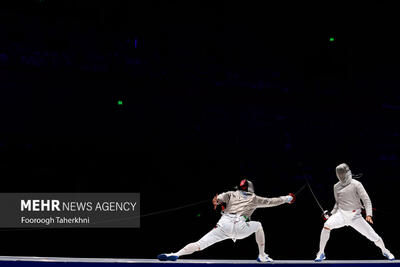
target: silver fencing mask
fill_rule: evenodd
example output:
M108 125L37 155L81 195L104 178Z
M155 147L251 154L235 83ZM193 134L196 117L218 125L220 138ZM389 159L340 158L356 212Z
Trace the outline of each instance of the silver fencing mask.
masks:
M344 163L342 163L336 167L336 173L337 177L342 184L346 185L350 183L352 178L352 174L350 169L348 165Z
M254 193L254 186L252 182L246 179L243 179L240 183L238 188L243 191L245 191L249 192Z

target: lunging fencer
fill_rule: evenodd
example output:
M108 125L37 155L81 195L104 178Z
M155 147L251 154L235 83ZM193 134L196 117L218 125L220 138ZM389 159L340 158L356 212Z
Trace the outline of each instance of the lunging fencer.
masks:
M268 198L257 196L254 192L254 187L252 182L244 178L240 183L236 191L229 191L215 196L212 201L215 209L219 205L225 204L226 206L222 212L222 216L215 227L198 241L187 245L177 252L169 254L162 254L158 255L158 259L162 261L174 261L184 255L188 255L206 248L218 242L231 238L234 242L238 239L243 239L255 233L255 237L259 250L258 262L270 262L274 261L265 252L265 238L263 228L261 223L257 221L251 221L250 217L257 208L270 207L277 206L286 203L292 204L295 200L295 195L291 194L284 196L273 198Z
M328 240L329 240L331 230L343 227L344 226L350 226L352 227L371 241L382 250L383 255L390 260L395 260L393 254L386 248L382 239L368 223L373 224L372 215L372 206L371 201L366 191L360 182L352 178L352 174L348 164L342 163L336 167L336 174L339 181L334 186L334 196L336 202L333 209L330 214L326 212L324 215L327 219L321 232L320 239L320 248L315 261L319 262L322 261L326 258L324 250ZM366 214L365 220L360 213L364 204L365 208Z

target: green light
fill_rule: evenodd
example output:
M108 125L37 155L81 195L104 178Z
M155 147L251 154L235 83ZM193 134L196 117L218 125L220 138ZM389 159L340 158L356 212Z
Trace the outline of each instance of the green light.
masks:
M336 41L335 40L334 37L330 37L329 41L332 42Z
M118 105L123 105L123 101L122 100L118 100L117 104L118 102Z
M200 217L202 215L199 213L198 212L197 217Z

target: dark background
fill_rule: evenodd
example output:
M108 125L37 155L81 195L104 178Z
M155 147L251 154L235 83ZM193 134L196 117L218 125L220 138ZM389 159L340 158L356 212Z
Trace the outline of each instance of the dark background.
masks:
M297 191L305 182L307 176L323 207L330 210L334 203L332 187L337 180L334 170L339 163L347 162L355 173L364 173L361 179L376 209L374 227L395 256L399 256L397 209L397 190L399 167L400 116L398 18L395 6L388 1L316 4L294 3L287 1L124 1L33 0L3 2L0 11L0 162L1 192L140 192L142 215L209 199L210 202L175 211L141 218L141 229L65 229L21 230L1 229L0 255L153 258L159 253L176 251L188 243L197 240L214 226L220 215L212 210L211 199L217 193L231 190L244 174L255 183L257 195L273 197ZM306 188L299 196L295 204L257 210L251 219L262 221L266 235L266 251L273 259L313 259L318 249L320 231L323 224L320 210ZM346 227L332 232L326 251L329 259L382 259L380 250L353 229ZM259 253L253 236L236 242L224 241L188 258L255 259Z

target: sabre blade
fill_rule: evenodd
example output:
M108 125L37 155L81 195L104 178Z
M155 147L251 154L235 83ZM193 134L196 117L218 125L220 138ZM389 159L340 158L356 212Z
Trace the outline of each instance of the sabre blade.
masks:
M306 184L305 184L295 193L294 194L296 197L301 191L302 193L302 191L306 186Z
M308 187L310 190L310 191L312 194L315 200L322 212L324 212L324 210L320 203L319 202L312 189L309 183L307 177L306 180Z

